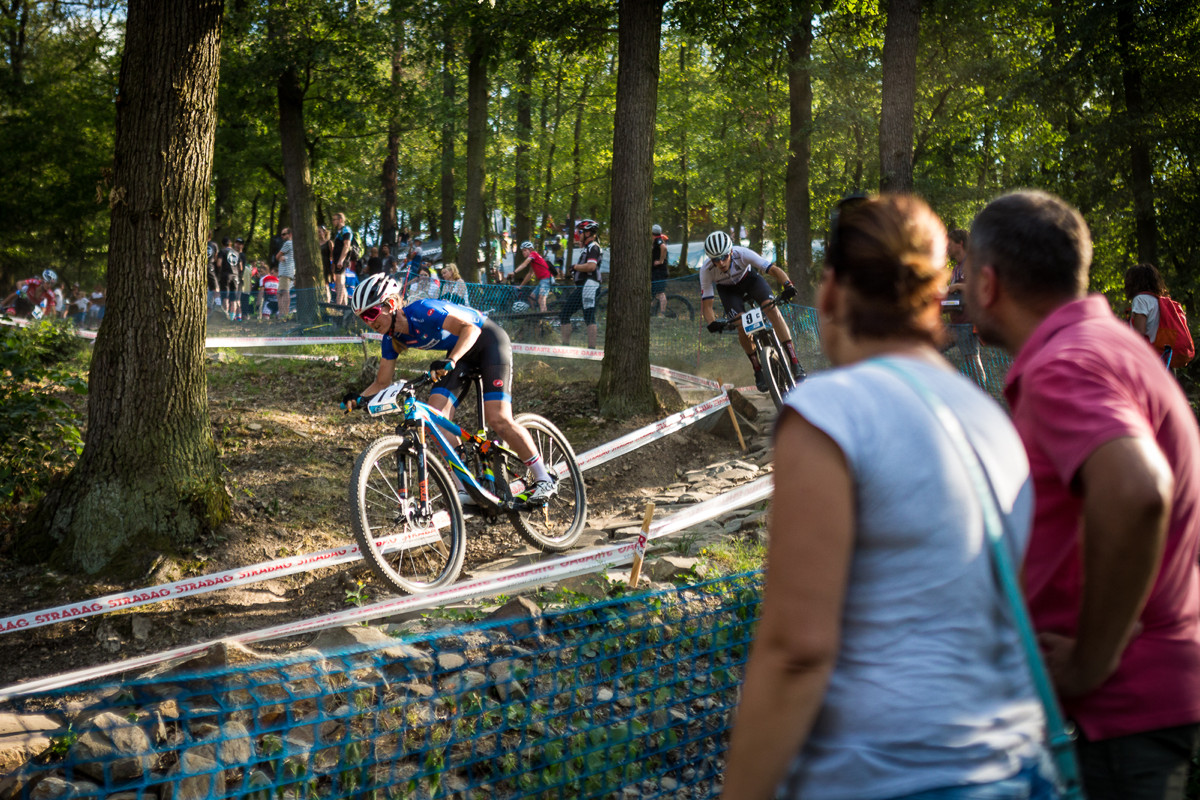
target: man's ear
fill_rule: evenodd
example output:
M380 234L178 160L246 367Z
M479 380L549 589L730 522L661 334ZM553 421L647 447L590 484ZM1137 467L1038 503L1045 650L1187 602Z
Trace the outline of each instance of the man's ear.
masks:
M975 274L968 277L968 281L974 281L979 284L975 294L984 309L992 307L998 301L1000 288L997 274L993 266L987 264L976 269Z

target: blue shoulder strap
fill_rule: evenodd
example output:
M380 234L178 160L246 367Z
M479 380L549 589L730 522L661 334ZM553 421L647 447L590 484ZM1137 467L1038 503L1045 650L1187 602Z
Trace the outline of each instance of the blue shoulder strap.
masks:
M895 374L916 392L941 424L966 470L982 506L986 537L995 579L1006 602L1023 647L1033 682L1043 704L1046 718L1048 744L1057 768L1060 797L1067 799L1080 799L1084 797L1073 743L1074 728L1064 717L1036 640L1036 636L1005 538L1004 521L991 481L983 467L977 451L965 431L958 417L943 400L930 390L918 376L895 359L883 357L872 362Z

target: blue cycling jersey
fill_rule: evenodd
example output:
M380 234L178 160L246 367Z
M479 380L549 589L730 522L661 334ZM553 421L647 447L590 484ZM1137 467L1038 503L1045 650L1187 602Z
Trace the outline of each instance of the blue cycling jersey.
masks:
M396 334L395 338L407 347L428 350L440 350L448 352L458 343L458 337L445 330L443 326L448 313L453 311L481 328L486 318L477 310L441 299L422 299L405 306L402 311L408 323L409 332L405 334ZM386 360L394 360L398 354L390 336L385 336L382 341L382 358Z

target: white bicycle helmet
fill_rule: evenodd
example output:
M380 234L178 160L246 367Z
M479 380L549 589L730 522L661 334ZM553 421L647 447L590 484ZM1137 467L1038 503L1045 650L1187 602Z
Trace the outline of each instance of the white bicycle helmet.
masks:
M525 249L534 250L535 248L534 244L530 241L523 241L520 245L520 249Z
M660 225L654 224L652 227L652 235L657 236L662 234L662 229Z
M54 270L50 269L45 269L42 274L42 279L47 282L56 283L58 280L58 275Z
M517 301L513 303L511 308L514 313L524 313L530 311L530 305L524 301Z
M715 231L709 234L705 241L705 253L711 259L720 259L730 254L733 246L731 237L723 231Z
M400 286L395 280L382 273L378 273L369 277L358 285L351 298L351 308L355 314L360 314L370 308L381 305L389 296L398 296L400 292Z

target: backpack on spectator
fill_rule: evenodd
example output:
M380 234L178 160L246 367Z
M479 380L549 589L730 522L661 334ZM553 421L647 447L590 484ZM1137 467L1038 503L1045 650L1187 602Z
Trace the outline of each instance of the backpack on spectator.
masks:
M1195 357L1195 346L1183 308L1178 302L1167 296L1159 296L1159 324L1153 346L1161 352L1170 347L1172 352L1170 365L1178 367L1186 366Z

